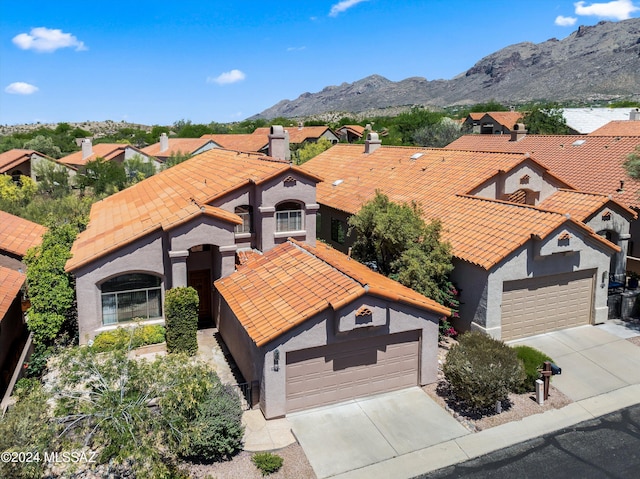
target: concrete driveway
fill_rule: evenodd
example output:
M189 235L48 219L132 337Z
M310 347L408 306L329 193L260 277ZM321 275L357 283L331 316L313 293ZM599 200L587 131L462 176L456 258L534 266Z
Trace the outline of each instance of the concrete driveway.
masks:
M469 434L467 430L431 399L418 387L408 389L287 415L294 433L319 479L357 469Z
M586 325L578 327L544 334L510 342L510 345L524 344L541 350L553 359L556 364L562 368L562 374L553 377L552 384L563 393L575 401L581 400L616 390L629 385L640 384L640 348L625 339L622 328L620 335L608 325L604 327ZM611 335L605 328L615 333Z

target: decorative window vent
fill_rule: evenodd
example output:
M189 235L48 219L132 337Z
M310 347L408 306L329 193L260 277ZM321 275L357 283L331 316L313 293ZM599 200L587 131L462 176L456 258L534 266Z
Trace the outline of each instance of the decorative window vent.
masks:
M286 187L287 186L292 186L296 184L296 179L292 176L287 176L283 181Z
M612 216L610 211L608 210L607 210L603 212L602 216L602 220L605 221L610 221Z
M530 176L525 174L525 175L521 177L519 181L521 185L522 184L529 184L530 178Z
M571 236L568 232L565 231L559 236L559 240L568 240L572 237Z
M372 316L373 313L372 312L368 307L361 307L356 313L356 317L361 317Z

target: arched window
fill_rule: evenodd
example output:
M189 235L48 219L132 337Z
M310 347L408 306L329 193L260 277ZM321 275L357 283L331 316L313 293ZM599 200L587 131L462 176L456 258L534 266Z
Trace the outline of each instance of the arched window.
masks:
M241 206L235 207L234 212L237 215L243 220L243 223L235 226L235 234L246 233L251 233L253 229L252 228L252 217L253 215L252 206L248 205L243 205Z
M276 211L276 232L299 231L304 229L303 213L301 204L296 202L285 202L277 206Z
M102 319L104 325L113 324L129 321L135 318L145 319L162 318L161 278L152 275L140 273L131 273L118 276L107 281L101 285L102 299Z

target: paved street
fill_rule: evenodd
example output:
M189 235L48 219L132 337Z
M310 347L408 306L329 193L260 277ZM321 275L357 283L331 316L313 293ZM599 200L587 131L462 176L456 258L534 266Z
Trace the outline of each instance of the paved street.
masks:
M455 478L486 479L538 478L637 478L640 474L640 404L557 431L474 459L427 474L418 477L422 479L450 479Z

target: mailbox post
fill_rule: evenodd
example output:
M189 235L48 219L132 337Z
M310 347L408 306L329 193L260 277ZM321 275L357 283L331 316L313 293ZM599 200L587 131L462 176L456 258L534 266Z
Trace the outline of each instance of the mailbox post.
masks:
M560 375L562 371L561 368L554 364L549 361L545 361L543 364L543 369L541 373L543 378L544 386L544 400L548 400L550 377L553 375Z

